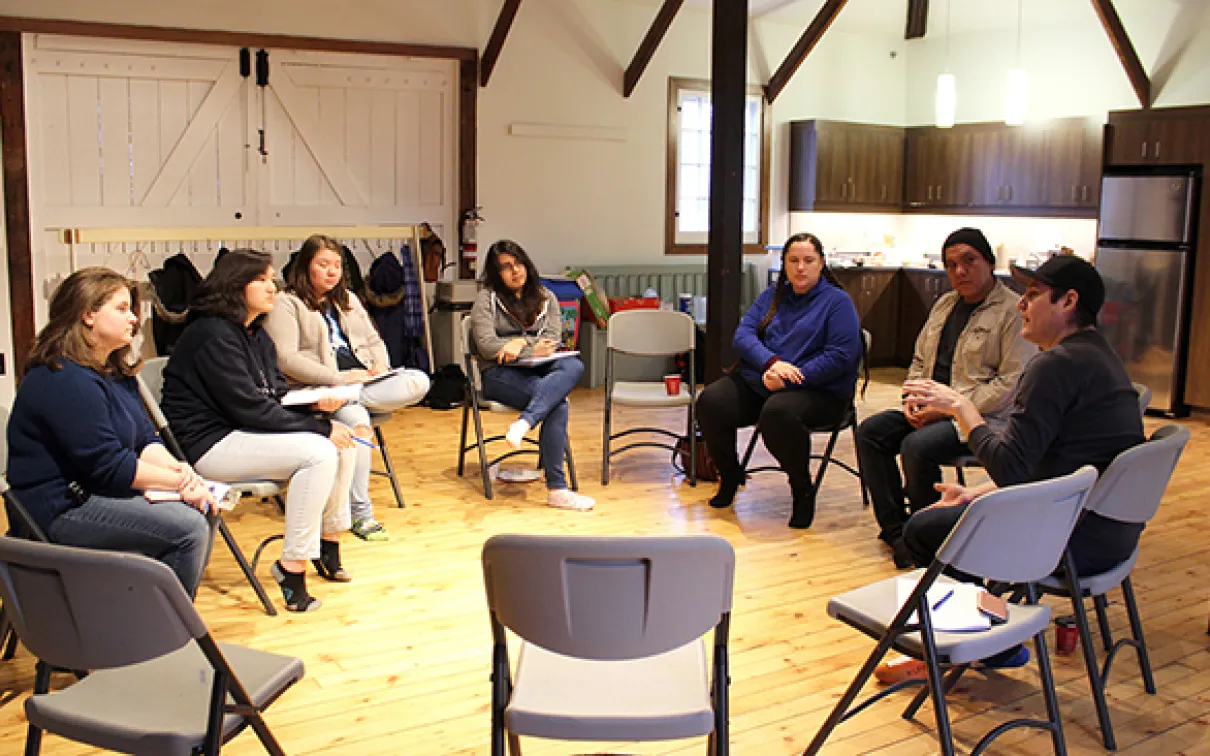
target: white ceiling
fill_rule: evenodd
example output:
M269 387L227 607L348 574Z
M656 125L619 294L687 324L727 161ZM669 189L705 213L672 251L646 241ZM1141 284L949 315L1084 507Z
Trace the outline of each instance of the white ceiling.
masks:
M955 34L1000 29L1015 29L1017 24L1017 3L1012 0L930 0L929 33L945 34L947 8L952 8L951 32ZM838 15L833 28L852 33L896 35L902 38L906 21L907 0L849 0ZM1022 23L1027 26L1097 23L1090 0L1019 0L1022 4ZM824 4L824 0L748 0L751 15L805 27ZM1150 12L1165 12L1169 18L1180 6L1206 5L1210 0L1113 0L1123 20ZM687 0L685 7L708 11L713 0Z

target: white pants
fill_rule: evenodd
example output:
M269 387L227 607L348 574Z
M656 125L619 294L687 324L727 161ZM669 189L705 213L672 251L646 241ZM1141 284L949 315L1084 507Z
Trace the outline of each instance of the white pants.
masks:
M420 370L407 369L375 383L363 386L359 403L346 404L334 414L334 419L352 428L371 425L369 411L392 411L418 403L428 393L430 382L428 376ZM358 443L355 450L356 465L353 473L350 494L351 518L355 520L373 517L373 507L369 493L369 481L371 473L373 449Z
M277 433L234 431L215 444L195 465L196 471L204 477L227 483L252 480L289 481L286 496L285 530L281 558L288 561L319 558L321 533L338 533L350 528L349 490L357 460L355 449L338 450L328 438L309 432Z

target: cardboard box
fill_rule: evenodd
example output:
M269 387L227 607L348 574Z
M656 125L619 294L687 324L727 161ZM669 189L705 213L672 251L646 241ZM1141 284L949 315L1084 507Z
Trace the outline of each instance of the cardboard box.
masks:
M588 306L587 313L599 329L603 329L607 327L610 311L608 299L604 292L587 271L577 270L571 272L570 276L574 279L583 293L584 299Z

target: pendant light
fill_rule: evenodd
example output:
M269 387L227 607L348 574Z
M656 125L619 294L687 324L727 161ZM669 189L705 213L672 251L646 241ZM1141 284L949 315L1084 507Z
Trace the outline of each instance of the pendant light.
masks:
M1015 67L1008 72L1005 106L1005 122L1010 125L1024 125L1028 109L1029 91L1028 76L1021 63L1022 6L1024 0L1018 0L1016 55Z
M949 72L950 48L950 23L952 8L949 0L947 0L946 11L946 34L945 67L944 72L938 75L935 97L935 125L939 128L950 128L954 126L956 110L956 80L954 75Z

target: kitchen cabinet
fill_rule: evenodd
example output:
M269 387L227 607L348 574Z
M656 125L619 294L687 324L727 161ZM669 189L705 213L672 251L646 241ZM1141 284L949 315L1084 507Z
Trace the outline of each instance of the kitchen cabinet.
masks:
M906 168L904 206L908 208L929 208L953 206L966 203L960 201L969 190L965 177L970 157L970 140L967 132L939 129L928 127L907 129L905 162Z
M899 298L898 269L869 270L861 268L834 269L834 273L854 302L862 327L871 333L871 346L868 358L871 368L896 364L898 344Z
M1108 153L1109 163L1121 165L1183 165L1203 162L1203 153L1208 148L1206 132L1210 127L1210 108L1171 108L1143 111L1110 112L1108 122L1108 131L1110 142Z
M1053 123L1045 129L1043 137L1045 152L1045 196L1042 204L1051 207L1096 209L1099 205L1102 158L1103 125L1093 119L1064 119Z
M943 270L913 269L903 269L900 283L898 329L895 363L901 366L910 366L914 353L916 340L925 323L932 308L940 296L951 289L948 277Z
M902 129L888 126L813 120L790 123L790 176L789 209L794 211L829 210L854 211L866 210L887 212L898 210L902 200L904 138Z

